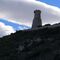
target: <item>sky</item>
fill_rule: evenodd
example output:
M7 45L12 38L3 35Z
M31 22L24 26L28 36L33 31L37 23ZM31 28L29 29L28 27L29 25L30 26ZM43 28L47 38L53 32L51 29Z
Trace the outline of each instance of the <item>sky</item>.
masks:
M45 3L46 3L50 5L56 6L60 8L60 0L37 0Z
M60 2L59 4L60 0L39 0L41 1L35 0L0 0L0 18L3 18L10 22L12 22L14 26L14 23L17 24L23 25L31 27L32 26L32 22L34 17L34 10L38 9L41 10L41 16L43 26L45 24L51 23L49 24L59 23L60 21L60 4L59 6ZM6 23L5 22L1 22L1 21L0 19L1 24L0 22L0 36L3 36L8 35L12 33L15 33L16 32L16 28L15 30L13 26L11 26L11 24L6 25ZM3 33L4 32L6 33Z
M0 6L1 8L0 8L0 17L2 17L12 21L15 21L21 24L24 24L24 25L31 26L32 25L32 22L34 17L34 10L38 9L42 11L42 22L43 22L43 24L46 24L46 23L55 23L55 22L59 22L60 19L60 8L54 7L54 6L49 5L43 2L41 2L42 0L41 1L34 1L34 0L0 0ZM47 16L49 16L48 18ZM57 20L58 19L58 21ZM56 20L54 21L54 20ZM55 19L54 18L55 18ZM54 19L54 20L53 19Z

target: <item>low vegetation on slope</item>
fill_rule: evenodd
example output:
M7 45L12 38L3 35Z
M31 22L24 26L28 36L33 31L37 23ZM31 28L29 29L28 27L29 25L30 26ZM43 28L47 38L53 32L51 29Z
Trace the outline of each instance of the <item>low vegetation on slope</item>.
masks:
M0 38L0 60L60 60L60 26L58 25L54 26L56 25L52 26L44 26L40 28L36 29L25 30L23 31L18 31L15 33L8 36L6 36L2 38Z

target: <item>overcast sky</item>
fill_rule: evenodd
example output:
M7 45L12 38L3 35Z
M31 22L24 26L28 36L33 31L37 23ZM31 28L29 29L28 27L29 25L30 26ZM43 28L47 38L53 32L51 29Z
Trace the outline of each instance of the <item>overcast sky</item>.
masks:
M60 22L60 8L53 6L47 4L39 1L29 0L0 0L0 8L1 6L0 11L0 18L6 18L13 21L16 21L23 24L30 26L32 25L33 18L34 16L34 12L33 14L34 10L38 9L42 11L41 17L43 24L50 23L55 23Z

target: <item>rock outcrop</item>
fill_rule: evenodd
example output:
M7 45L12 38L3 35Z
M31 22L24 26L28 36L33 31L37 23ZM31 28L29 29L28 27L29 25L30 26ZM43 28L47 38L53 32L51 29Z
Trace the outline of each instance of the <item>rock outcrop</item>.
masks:
M60 60L60 23L59 25L55 25L51 26L50 25L41 27L41 28L36 29L32 30L34 29L28 30L21 31L23 30L20 31L17 31L17 32L8 36L6 36L2 38L0 38L0 60Z

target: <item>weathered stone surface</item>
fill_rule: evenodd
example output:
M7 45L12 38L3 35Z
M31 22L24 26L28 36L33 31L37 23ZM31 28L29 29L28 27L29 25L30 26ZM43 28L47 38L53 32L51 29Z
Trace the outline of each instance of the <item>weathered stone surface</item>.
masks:
M42 23L41 16L41 11L39 10L35 10L34 13L34 17L32 25L32 29L33 29L37 28L42 27Z

